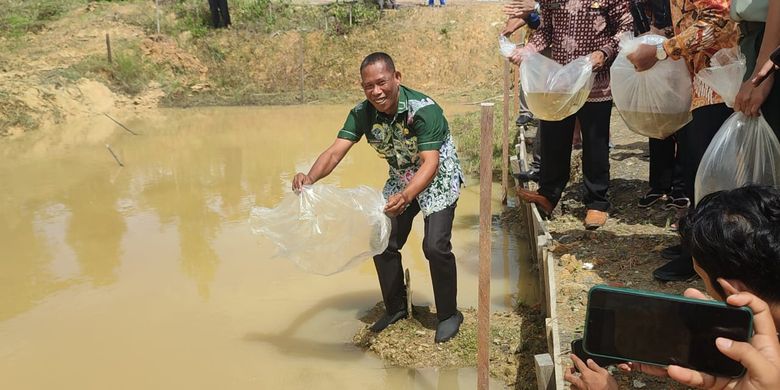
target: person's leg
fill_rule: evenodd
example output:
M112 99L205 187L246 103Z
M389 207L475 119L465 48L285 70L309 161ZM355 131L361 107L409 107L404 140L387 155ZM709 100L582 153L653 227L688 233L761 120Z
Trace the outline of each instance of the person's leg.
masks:
M538 193L546 198L554 208L560 199L563 191L569 179L571 158L571 143L575 122L575 117L571 116L560 121L540 121L538 134L544 133L544 141L540 143L542 163L540 167L540 177Z
M457 202L442 210L425 217L425 233L423 241L423 251L429 265L434 293L437 316L440 322L455 314L457 310L457 282L456 259L452 252L451 237L453 219Z
M666 194L670 193L672 188L672 179L674 170L676 142L673 135L662 140L651 138L649 140L649 150L650 154L649 171L649 180L650 190L657 193Z
M212 19L212 23L214 28L218 28L221 27L220 16L219 0L209 0L209 5Z
M694 185L696 174L700 161L713 138L727 118L734 112L723 103L697 108L692 112L693 120L677 132L678 152L683 160L683 170L684 192L691 202L691 207L695 207L694 200ZM696 275L693 269L691 254L683 247L682 254L653 271L653 276L657 279L664 281L677 281L690 279Z
M577 114L581 124L583 147L582 159L583 165L583 180L586 192L583 200L587 209L605 212L609 209L610 205L607 195L610 177L609 150L609 132L612 101L587 103Z
M404 281L404 274L402 268L402 257L400 251L406 242L411 229L413 220L420 210L418 202L414 200L409 205L405 211L395 218L391 218L391 231L388 246L382 254L373 257L387 314L392 314L406 309L406 287Z
M228 2L227 0L220 0L220 5L221 19L224 27L231 25L231 21L229 13Z

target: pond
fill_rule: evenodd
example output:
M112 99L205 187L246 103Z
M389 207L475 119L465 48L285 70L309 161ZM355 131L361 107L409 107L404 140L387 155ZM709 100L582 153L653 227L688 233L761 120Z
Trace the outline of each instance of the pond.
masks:
M120 121L139 135L130 134L102 115L55 129L0 141L0 249L0 389L150 389L154 388L183 389L473 389L477 372L472 368L452 370L388 368L378 358L351 345L351 337L364 324L358 319L381 299L372 261L330 277L307 274L277 254L273 243L250 232L248 217L252 206L273 207L288 190L294 172L307 170L319 153L332 142L350 106L316 106L203 108L160 110L138 117L128 114ZM537 302L536 275L528 271L528 245L495 223L493 236L492 310L510 309L517 300ZM459 307L477 306L479 182L470 178L458 204L452 241L459 266ZM362 141L325 182L348 188L364 184L380 189L386 177L386 164ZM404 250L404 265L412 272L415 305L433 305L429 270L421 250L423 224L419 216ZM493 215L500 213L500 187L494 185ZM447 103L447 114L474 109ZM125 166L120 167L105 144Z

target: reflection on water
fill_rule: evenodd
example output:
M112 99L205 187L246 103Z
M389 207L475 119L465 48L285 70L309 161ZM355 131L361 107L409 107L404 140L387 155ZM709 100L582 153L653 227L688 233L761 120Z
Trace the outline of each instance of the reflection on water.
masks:
M349 107L319 106L311 107L219 108L162 111L145 118L124 118L125 124L142 135L132 136L101 117L61 129L53 134L35 134L1 143L0 198L0 330L0 388L27 389L181 388L388 389L441 389L474 388L475 370L410 370L384 367L380 360L351 346L350 338L361 324L358 318L381 299L372 263L367 262L353 270L325 278L304 273L276 256L273 244L250 234L247 222L251 206L274 206L288 189L290 177L297 170L304 170L333 139ZM534 277L516 259L528 257L526 245L516 242L515 233L494 229L493 308L499 310L513 306L516 298L534 303L539 294L531 287ZM478 182L471 180L459 202L452 240L459 264L459 305L476 307L478 260ZM357 146L327 181L346 187L364 184L380 188L386 177L386 167L365 144ZM415 305L433 304L428 268L421 250L422 220L416 223L403 254L415 280ZM108 143L126 165L119 168L104 146Z

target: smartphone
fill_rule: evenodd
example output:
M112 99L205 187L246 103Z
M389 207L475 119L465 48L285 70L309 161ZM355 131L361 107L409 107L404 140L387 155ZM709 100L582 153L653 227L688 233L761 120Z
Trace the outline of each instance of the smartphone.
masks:
M591 355L586 352L583 347L583 341L580 337L580 339L576 339L571 342L571 349L572 353L582 360L583 362L587 362L588 359L592 359L595 363L602 367L618 364L626 362L626 360L622 359L615 359L599 356Z
M715 346L715 337L725 337L737 341L748 341L752 334L753 313L748 307L731 307L722 302L692 299L674 295L605 286L596 286L590 289L583 342L584 350L590 355L660 365L674 364L719 376L736 377L743 375L745 369L740 363L725 356Z

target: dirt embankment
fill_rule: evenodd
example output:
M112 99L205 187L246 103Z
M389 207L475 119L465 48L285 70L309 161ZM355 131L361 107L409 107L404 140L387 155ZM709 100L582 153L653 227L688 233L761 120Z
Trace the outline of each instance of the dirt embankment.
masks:
M357 26L342 33L333 29L334 16L325 17L309 26L284 26L277 21L278 29L261 29L255 19L262 16L236 7L233 28L214 30L203 25L203 5L190 1L181 2L161 1L161 36L156 35L154 9L146 0L76 4L56 19L20 36L0 35L0 134L19 134L25 131L54 125L78 116L146 109L159 106L262 104L285 104L303 102L355 101L360 98L357 70L363 55L380 49L393 55L406 83L443 99L478 99L500 94L501 64L493 45L502 21L499 5L473 2L441 8L420 7L406 2L400 10L385 11L382 17L369 24ZM308 4L286 7L287 16L316 14ZM107 61L106 34L110 35L113 63ZM192 22L193 15L201 19Z

